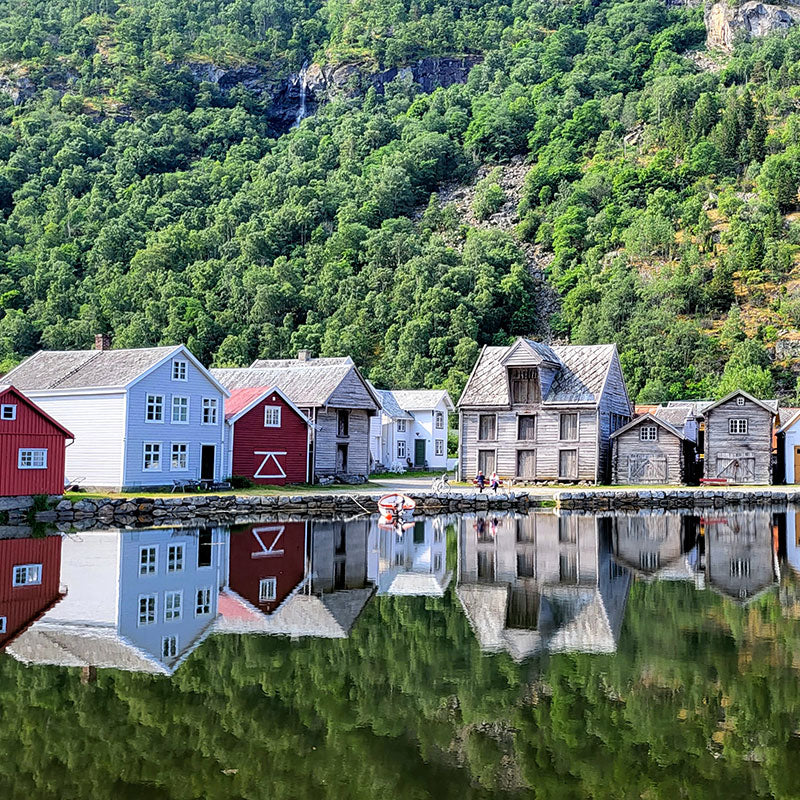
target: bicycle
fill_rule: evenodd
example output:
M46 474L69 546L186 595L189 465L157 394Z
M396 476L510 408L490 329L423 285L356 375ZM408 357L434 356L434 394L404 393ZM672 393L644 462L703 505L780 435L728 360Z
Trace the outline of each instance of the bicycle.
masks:
M431 486L432 492L442 492L450 490L450 475L446 472L433 479Z

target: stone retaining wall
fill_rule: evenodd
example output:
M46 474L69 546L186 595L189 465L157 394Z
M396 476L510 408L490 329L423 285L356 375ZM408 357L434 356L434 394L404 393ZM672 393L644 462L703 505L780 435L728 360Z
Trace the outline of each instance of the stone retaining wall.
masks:
M172 498L82 499L74 502L64 499L57 503L54 509L35 513L35 522L53 524L63 530L87 530L91 528L178 524L186 526L202 525L211 523L228 524L248 521L252 518L266 515L299 516L348 516L378 512L377 502L382 495L354 494L330 494L286 496L184 496ZM415 514L432 514L467 511L500 510L527 511L530 506L539 504L539 498L530 498L526 493L490 494L441 494L427 493L414 496L418 504ZM18 512L9 522L25 522L28 512Z
M789 503L800 503L800 491L794 489L787 491L769 489L748 491L724 490L656 490L562 491L555 496L557 508L587 511L598 511L656 508L676 509L717 508L736 506L751 507L761 505L781 505Z

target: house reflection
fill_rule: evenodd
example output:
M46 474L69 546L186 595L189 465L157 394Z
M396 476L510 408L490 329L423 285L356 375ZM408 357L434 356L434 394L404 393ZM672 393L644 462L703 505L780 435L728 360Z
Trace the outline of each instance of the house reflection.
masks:
M463 517L460 522L457 594L482 649L489 652L507 651L514 659L521 660L542 651L613 652L616 648L630 584L630 573L612 559L606 521L590 516L541 512L522 517L507 516Z
M220 615L215 627L217 633L255 633L295 637L346 638L375 589L367 574L367 551L370 520L320 521L275 523L251 526L232 532L227 580L220 594Z
M427 596L442 597L447 589L453 575L447 564L447 541L446 532L448 518L444 516L419 518L403 525L373 523L370 536L369 561L368 571L371 579L377 586L379 595Z
M227 560L227 533L219 528L92 532L82 536L65 536L61 542L61 580L68 588L68 594L8 646L7 652L22 662L88 668L111 668L171 675L213 629L223 565Z

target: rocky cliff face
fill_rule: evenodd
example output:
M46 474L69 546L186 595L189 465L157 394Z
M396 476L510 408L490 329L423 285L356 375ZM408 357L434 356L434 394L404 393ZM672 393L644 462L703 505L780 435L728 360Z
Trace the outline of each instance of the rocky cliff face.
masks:
M707 31L707 48L712 49L719 49L729 52L733 49L734 44L739 38L750 39L764 36L777 31L785 31L792 27L800 17L800 9L762 3L755 0L749 0L737 7L731 6L723 0L707 6L705 12L705 23Z

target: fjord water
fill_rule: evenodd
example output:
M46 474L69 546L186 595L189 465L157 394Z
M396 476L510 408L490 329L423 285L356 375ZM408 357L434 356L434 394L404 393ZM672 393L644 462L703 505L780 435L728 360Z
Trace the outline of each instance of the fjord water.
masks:
M791 512L714 510L702 517L663 513L599 516L542 512L524 516L460 516L429 518L396 530L367 517L346 522L268 522L235 528L129 530L0 539L0 615L7 619L0 657L0 797L10 798L460 798L519 796L542 798L788 798L800 795L800 591L800 520ZM19 564L41 564L37 572L17 573ZM31 582L15 587L11 575Z

